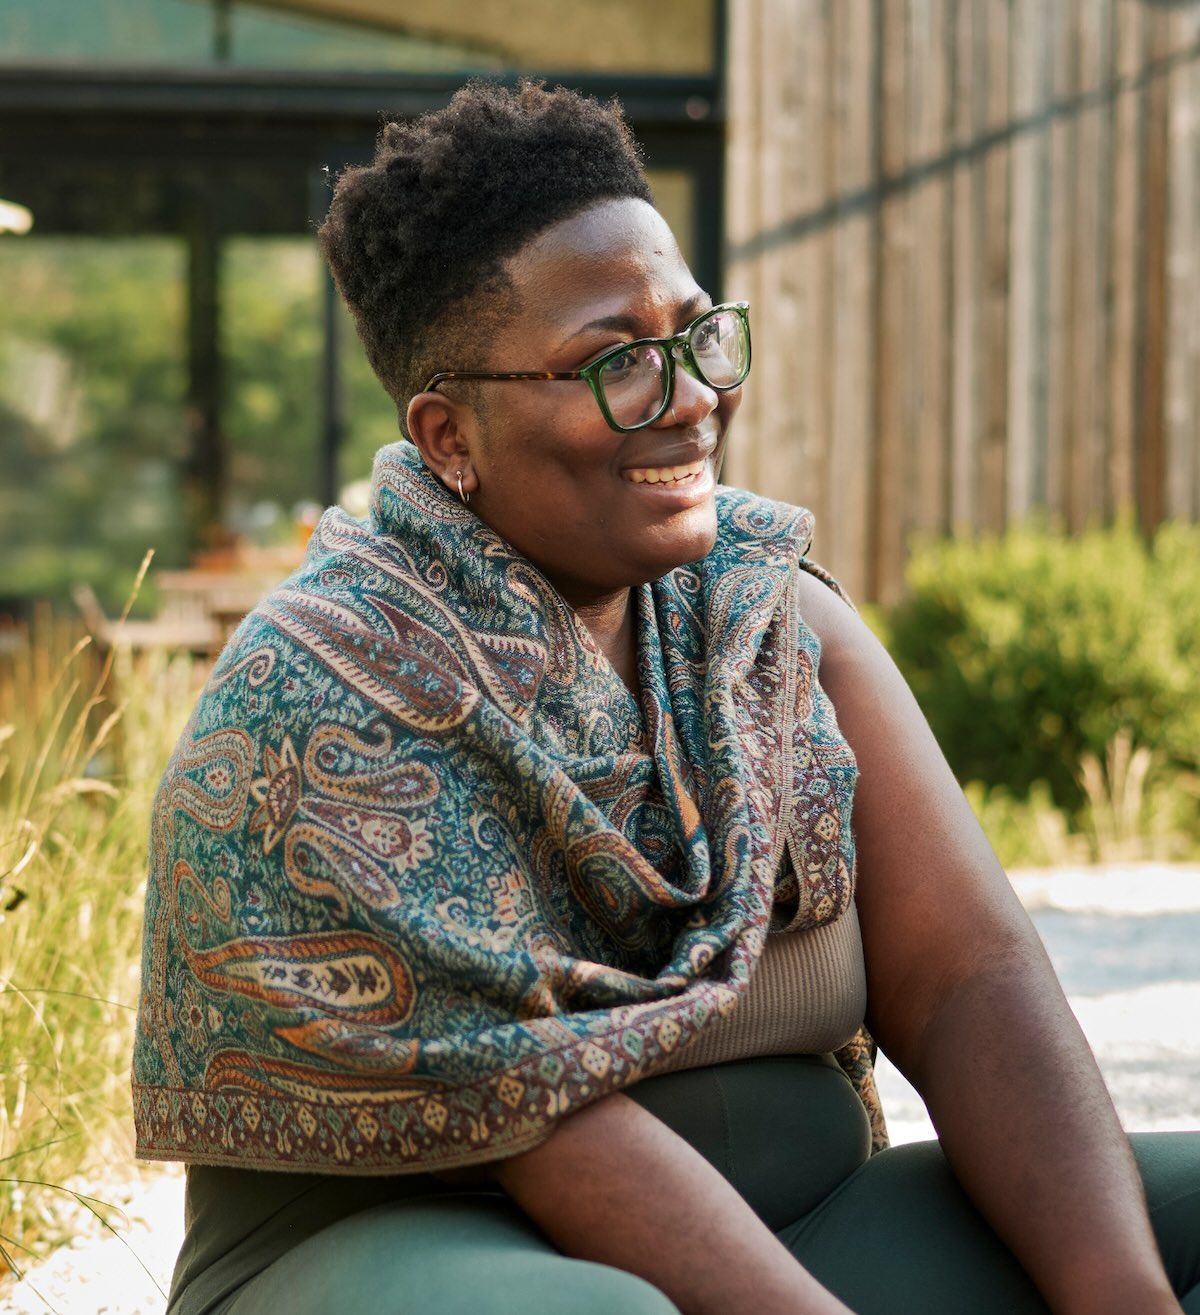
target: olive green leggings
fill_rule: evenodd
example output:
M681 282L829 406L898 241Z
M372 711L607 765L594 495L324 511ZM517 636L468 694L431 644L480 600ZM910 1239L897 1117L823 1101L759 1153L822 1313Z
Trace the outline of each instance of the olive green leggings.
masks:
M353 1179L205 1169L189 1172L187 1240L175 1274L171 1315L323 1315L362 1309L385 1315L668 1315L677 1308L651 1284L615 1268L567 1258L554 1249L502 1193L453 1189L430 1178ZM826 1056L769 1057L664 1075L627 1091L691 1143L730 1180L804 1266L859 1315L1002 1315L1047 1310L1023 1272L959 1190L935 1142L901 1146L869 1158L866 1117L845 1076ZM1167 1271L1189 1315L1200 1315L1200 1133L1135 1134L1133 1141Z

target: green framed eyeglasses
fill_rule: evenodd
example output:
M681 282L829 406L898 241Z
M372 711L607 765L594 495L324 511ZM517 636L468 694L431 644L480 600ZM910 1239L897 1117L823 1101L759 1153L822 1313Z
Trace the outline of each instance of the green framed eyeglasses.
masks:
M423 391L431 391L443 382L458 379L505 381L586 381L609 427L619 432L631 432L654 424L671 406L677 362L697 379L718 392L737 388L745 379L750 369L751 353L748 301L721 303L703 312L679 333L667 338L646 338L616 345L579 370L558 372L489 372L452 370L434 373Z

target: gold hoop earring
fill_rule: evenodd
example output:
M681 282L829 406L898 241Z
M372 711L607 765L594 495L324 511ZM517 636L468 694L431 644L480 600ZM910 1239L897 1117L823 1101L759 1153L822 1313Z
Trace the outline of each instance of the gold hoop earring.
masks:
M456 472L458 492L460 499L464 505L469 505L470 493L464 493L462 478L463 474L461 469Z

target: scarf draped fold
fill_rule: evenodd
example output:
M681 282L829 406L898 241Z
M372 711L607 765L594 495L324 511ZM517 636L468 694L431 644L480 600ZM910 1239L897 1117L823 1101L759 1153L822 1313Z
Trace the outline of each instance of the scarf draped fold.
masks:
M705 558L635 590L640 704L549 581L429 475L413 445L400 441L377 453L366 522L331 507L316 526L304 563L242 622L216 664L158 787L151 826L141 993L134 1056L134 1107L138 1157L257 1168L372 1174L444 1169L513 1155L546 1139L562 1116L654 1073L716 1019L737 1008L769 931L804 931L839 918L854 895L854 757L816 680L820 643L797 614L797 570L837 583L808 559L811 513L721 486L716 545ZM877 1146L885 1141L865 1031L837 1055L872 1117Z

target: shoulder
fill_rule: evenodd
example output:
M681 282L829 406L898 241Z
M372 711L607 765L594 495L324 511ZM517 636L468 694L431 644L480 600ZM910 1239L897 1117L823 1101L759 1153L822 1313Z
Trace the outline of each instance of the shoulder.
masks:
M721 569L766 558L789 560L795 564L797 603L801 620L817 635L825 658L831 658L843 645L861 643L864 634L870 634L840 582L811 554L818 528L814 514L806 507L774 500L746 490L722 486L716 492L718 532L713 554Z
M870 632L840 586L823 568L805 558L801 561L796 584L796 596L800 618L817 636L821 643L823 667L849 646L859 646Z

